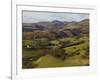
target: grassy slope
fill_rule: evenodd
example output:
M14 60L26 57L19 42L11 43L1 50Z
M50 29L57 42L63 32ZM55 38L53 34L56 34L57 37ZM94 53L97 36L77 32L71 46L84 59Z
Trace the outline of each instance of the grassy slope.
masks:
M78 66L84 66L88 64L89 63L89 59L82 59L81 56L77 55L72 57L67 58L63 61L54 57L50 55L45 55L47 56L44 56L40 58L36 61L33 61L33 65L34 63L37 64L37 68L43 68L56 67L65 67Z
M65 59L64 62L65 66L85 66L89 64L89 59L87 58L83 59L80 55L75 55L77 56L70 57Z
M85 51L89 44L88 43L88 37L84 36L86 37L81 37L81 38L77 40L79 41L84 40L85 42L81 44L68 47L66 47L64 48L66 52L66 53L73 54L74 54L76 55L70 57L66 57L66 59L64 61L59 59L60 58L56 58L50 55L49 54L41 57L36 61L31 62L34 64L34 63L37 64L37 68L41 68L54 67L60 67L75 66L84 66L89 64L89 59L87 58L82 58L82 55L84 55ZM30 56L37 55L43 52L42 50L23 50L23 56L26 57ZM62 40L67 41L69 40L71 42L72 42L76 41L75 38L64 38L59 40L64 41ZM58 44L60 43L56 40L52 41L52 43L54 43ZM77 52L81 54L77 55L75 53Z
M50 67L60 67L64 66L64 65L63 61L54 57L50 55L47 55L43 56L36 61L34 62L33 60L33 64L34 63L39 65L36 67L40 68L44 67L43 68L47 67L45 68Z

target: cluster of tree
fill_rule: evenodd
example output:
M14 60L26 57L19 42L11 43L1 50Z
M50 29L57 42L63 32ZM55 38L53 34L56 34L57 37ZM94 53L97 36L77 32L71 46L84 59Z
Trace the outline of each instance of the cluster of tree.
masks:
M64 49L60 48L62 49L54 49L50 50L50 54L55 57L60 59L63 60L66 58L67 54L66 54Z
M49 54L50 55L55 56L53 57L57 58L61 60L64 60L69 57L76 56L74 55L79 55L83 58L85 59L89 58L89 47L87 40L88 42L88 40L87 36L84 37L82 36L79 38L74 39L76 38L67 38L55 40L52 41L47 39L47 38L36 39L30 40L23 40L23 45L25 49L30 50L34 50L32 51L37 50L41 50L40 52L35 55L33 54L32 56L28 57L23 57L23 66L24 64L23 68L33 68L37 67L37 64L33 63L32 62L32 61L36 61L37 60L41 57ZM67 47L72 47L70 51L63 48L69 48ZM77 45L80 45L86 43L88 44L86 44L83 46L78 47ZM27 47L26 49L27 45L29 45L32 47L28 49Z
M33 64L32 61L31 61L28 59L23 59L23 63L22 64L23 66L21 67L26 68L33 68L37 67L37 64Z
M80 34L84 34L89 33L89 20L88 19L84 20L83 20L79 22L71 22L64 24L64 22L55 21L53 22L59 24L59 27L60 28L56 28L57 26L58 25L53 26L52 24L51 26L52 22L46 22L34 23L34 25L31 23L23 23L23 39L26 40L30 40L40 38L48 38L50 40L56 39L64 37L70 37L77 36L75 37L82 35ZM63 23L63 25L60 25L61 24Z
M49 43L50 43L48 39L44 38L40 38L42 39L38 39L28 40L24 40L23 43L23 47L25 47L30 46L27 48L38 48L36 49L43 48L49 48Z
M77 29L70 30L68 29L69 30L59 31L47 31L49 30L45 31L39 31L27 32L23 32L23 40L29 40L41 38L49 38L47 39L52 40L66 37L71 37L80 36L81 35L81 31Z

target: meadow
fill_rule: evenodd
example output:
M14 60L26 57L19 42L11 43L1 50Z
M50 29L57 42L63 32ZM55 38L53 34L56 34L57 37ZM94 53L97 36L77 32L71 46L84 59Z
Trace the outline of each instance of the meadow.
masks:
M52 23L52 22L45 23L40 24L41 23L27 24L23 23L23 31L22 50L22 67L23 69L36 68L43 68L60 67L67 67L84 66L89 66L89 21L88 19L77 22L63 22L57 21ZM45 26L44 24L45 24L47 25Z

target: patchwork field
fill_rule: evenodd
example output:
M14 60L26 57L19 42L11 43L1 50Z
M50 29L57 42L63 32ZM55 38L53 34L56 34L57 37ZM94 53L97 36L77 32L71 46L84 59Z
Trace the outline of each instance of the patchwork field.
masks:
M86 19L79 22L64 22L56 21L56 26L52 24L55 24L51 22L45 23L47 22L40 24L41 23L27 24L23 23L23 32L22 49L22 67L23 69L36 68L42 68L59 67L67 67L84 66L89 66L89 32L89 21L90 20ZM50 25L51 23L52 25L52 26ZM58 24L60 25L57 25ZM29 26L31 27L28 27Z

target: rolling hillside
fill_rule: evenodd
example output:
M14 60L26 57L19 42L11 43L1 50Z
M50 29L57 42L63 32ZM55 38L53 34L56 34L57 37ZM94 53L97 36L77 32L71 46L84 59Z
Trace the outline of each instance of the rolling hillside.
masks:
M55 20L50 22L46 22L30 23L23 23L22 26L23 31L22 34L23 38L22 43L22 58L23 66L22 64L23 69L34 68L40 68L57 67L66 67L83 66L89 66L89 58L90 60L89 53L89 19L86 19L79 22L71 22L61 21Z

